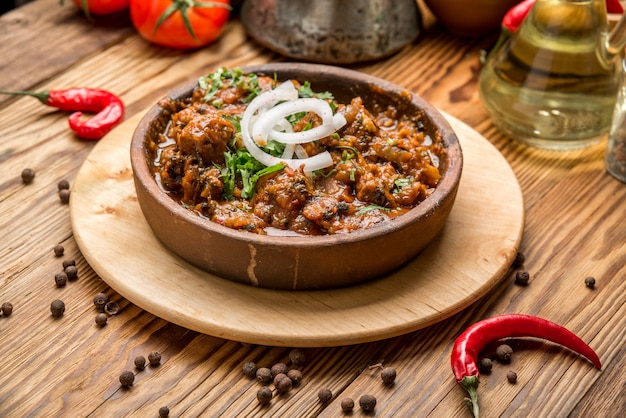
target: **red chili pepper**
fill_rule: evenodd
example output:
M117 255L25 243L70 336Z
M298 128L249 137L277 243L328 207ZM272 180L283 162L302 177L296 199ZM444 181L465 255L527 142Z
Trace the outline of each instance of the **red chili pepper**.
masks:
M0 91L1 94L25 95L34 97L44 104L65 111L73 112L68 119L69 125L78 137L87 140L96 140L101 138L120 122L124 115L124 105L120 98L114 94L105 90L86 88L72 88L63 90L53 90L41 92L17 91ZM83 112L96 113L89 119L82 119Z
M601 369L601 363L597 355L591 347L573 333L560 325L538 317L518 314L506 314L480 321L470 326L456 339L451 356L451 363L453 372L458 383L470 394L468 405L476 418L479 413L477 391L479 380L479 373L477 359L479 354L490 342L505 338L516 337L532 337L541 338L561 345L584 356L593 363L596 368Z

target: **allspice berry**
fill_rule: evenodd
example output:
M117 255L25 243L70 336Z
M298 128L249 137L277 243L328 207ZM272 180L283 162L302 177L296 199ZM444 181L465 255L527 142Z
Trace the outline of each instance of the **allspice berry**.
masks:
M170 410L169 409L167 406L163 406L159 408L159 418L165 418L169 417Z
M59 191L59 196L61 203L65 204L69 203L70 199L70 190L68 189L63 189Z
M491 359L487 357L485 357L480 360L479 366L479 370L484 374L488 374L491 373L493 367L493 363Z
M69 266L64 269L64 271L68 280L73 281L71 280L76 280L78 276L78 271L76 266Z
M98 310L103 311L105 306L108 302L109 301L108 296L104 293L97 293L94 297L93 302L95 306Z
M326 404L332 400L332 391L327 388L323 388L318 391L318 397L320 401L322 404Z
M107 314L112 315L116 315L119 311L119 307L118 303L112 301L108 301L110 302L107 302L104 308L104 310Z
M375 397L371 395L365 395L361 396L359 400L359 404L362 410L366 412L373 412L375 408L377 401Z
M73 259L67 259L62 262L63 269L65 269L69 266L75 266L76 264L75 260Z
M396 376L396 372L395 368L391 367L385 367L381 372L381 378L384 384L386 385L390 385L394 383Z
M296 366L301 366L305 364L307 359L304 350L297 348L295 348L290 351L289 356L291 363Z
M517 270L515 278L515 282L517 285L524 286L528 285L530 277L529 272L525 270Z
M154 351L150 353L148 357L148 360L151 366L155 366L160 364L161 360L161 355L159 352L155 351Z
M62 287L66 285L67 281L67 275L63 272L61 273L57 273L55 276L55 285L58 287Z
M347 413L350 412L354 409L354 404L355 406L354 400L351 398L343 398L341 401L341 407L343 411Z
M524 264L525 260L525 256L523 253L519 252L517 252L515 259L514 259L512 264L512 268L517 269L521 268Z
M507 379L509 383L514 384L517 382L517 376L516 372L512 371L509 371L507 374Z
M108 318L106 314L104 313L100 313L96 315L95 320L96 324L101 327L105 326L107 324L108 320Z
M119 380L122 386L127 387L132 386L134 382L135 374L131 371L127 370L122 372L119 377Z
M134 362L135 367L139 370L144 370L146 364L146 360L144 356L140 355L139 355L135 357Z
M61 190L68 189L70 188L70 184L69 181L65 180L60 180L58 183L58 188L59 192Z
M585 280L585 285L589 288L593 289L595 287L596 281L594 277L586 277Z
M12 314L13 310L13 306L11 303L7 302L6 302L1 305L1 313L5 316L9 316Z
M54 300L51 304L50 309L53 317L62 317L65 311L65 305L63 301L61 300Z
M510 363L513 352L512 348L508 345L506 344L502 344L497 347L496 352L496 356L499 361L503 363Z
M253 361L249 361L245 363L244 364L242 368L243 374L247 377L252 378L256 377L256 373L257 369L256 363L252 362Z
M264 387L259 388L257 392L257 399L260 404L265 405L269 404L273 396L272 390L267 386L262 386Z
M64 252L64 248L62 245L58 245L53 248L53 251L56 257L60 257L63 256Z
M291 389L293 385L291 380L286 374L280 373L274 377L274 381L273 382L276 389L277 393L282 394L286 393L291 390Z
M265 367L261 367L263 368L258 368L256 372L256 377L258 381L264 384L266 384L272 381L273 377L270 369Z
M35 177L35 173L32 169L28 168L27 168L22 171L21 175L22 181L25 184L31 184Z
M298 386L302 380L303 375L301 371L297 369L290 369L287 374L287 375L291 380L293 384L293 386Z
M270 370L272 375L272 377L274 377L279 374L287 374L288 370L288 368L285 363L277 363L272 366Z

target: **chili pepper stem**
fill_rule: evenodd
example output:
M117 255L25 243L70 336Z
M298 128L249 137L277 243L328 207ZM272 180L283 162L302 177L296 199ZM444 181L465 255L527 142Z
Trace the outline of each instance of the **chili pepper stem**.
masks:
M477 389L479 382L478 376L467 376L458 382L469 394L470 398L466 398L466 404L472 413L475 418L479 418L479 410Z
M48 104L49 94L47 91L41 92L19 91L6 91L0 90L0 94L17 95L29 96L33 97L37 99L42 103L46 105Z

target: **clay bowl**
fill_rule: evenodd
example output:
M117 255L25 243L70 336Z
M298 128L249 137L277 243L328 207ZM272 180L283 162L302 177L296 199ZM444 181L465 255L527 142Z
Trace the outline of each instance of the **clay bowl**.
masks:
M422 251L441 230L453 206L462 170L462 151L456 135L444 117L432 106L416 95L407 95L406 89L374 77L350 70L325 65L294 63L277 63L244 68L246 72L275 76L280 80L310 81L313 89L332 92L337 100L346 103L354 96L360 95L366 105L374 96L379 100L394 103L405 111L423 116L426 131L432 136L441 137L447 149L448 158L442 162L442 178L434 193L417 206L395 220L350 233L321 236L271 236L236 230L211 222L182 207L159 188L149 169L148 144L167 122L167 115L161 107L156 105L150 109L140 122L133 135L131 146L131 159L138 201L148 223L157 237L169 250L183 259L221 278L264 288L295 290L325 289L351 285L383 275L403 265ZM188 97L195 86L195 82L177 89L168 95L175 99Z

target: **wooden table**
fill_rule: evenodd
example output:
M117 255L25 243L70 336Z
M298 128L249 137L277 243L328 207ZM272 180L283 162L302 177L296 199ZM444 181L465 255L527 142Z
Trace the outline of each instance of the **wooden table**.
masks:
M514 340L515 353L511 365L496 365L490 375L481 376L479 395L483 416L555 416L608 417L626 416L626 231L625 222L626 186L605 173L603 164L604 142L587 149L557 153L526 148L498 133L482 106L477 93L480 50L489 46L495 39L464 39L446 33L426 14L426 29L418 41L388 59L352 68L404 85L485 136L506 157L520 184L525 202L525 228L520 248L531 283L524 287L515 284L513 269L486 295L463 311L424 329L382 341L347 346L308 349L303 384L261 408L256 399L258 383L242 375L241 366L249 360L263 366L288 361L289 347L252 346L197 333L166 321L126 301L97 276L82 256L72 232L68 207L58 198L57 183L64 178L72 183L95 143L78 140L67 128L66 114L46 108L31 98L0 97L0 231L0 302L12 302L14 313L0 318L0 417L49 416L157 416L160 407L167 405L174 416L341 416L340 399L370 393L379 399L375 416L470 416L463 402L465 394L453 378L448 360L454 339L467 326L485 317L514 312L541 316L570 328L597 351L604 365L600 372L585 360L548 342ZM284 59L250 41L235 16L217 43L190 54L147 45L135 32L126 16L89 22L71 5L60 7L57 0L38 0L0 17L0 89L42 90L78 86L106 88L119 94L127 105L127 120L144 111L169 90L221 66L233 67ZM133 358L155 351L162 353L161 365L136 372L135 384L128 390L119 386L120 372L133 369ZM105 291L122 309L101 329L95 323L94 296ZM62 288L55 287L54 275L61 271L61 260L75 258L79 277ZM399 373L394 387L381 386L377 364L392 366ZM53 319L48 308L53 299L63 299L67 307L63 318ZM325 406L316 399L319 388L330 388L336 397ZM37 173L34 183L23 185L19 174L28 166ZM508 384L505 376L510 369L518 373L518 383ZM51 250L61 243L66 255L57 259ZM586 276L596 277L595 290L584 286ZM365 415L357 406L352 416Z

